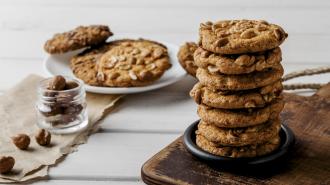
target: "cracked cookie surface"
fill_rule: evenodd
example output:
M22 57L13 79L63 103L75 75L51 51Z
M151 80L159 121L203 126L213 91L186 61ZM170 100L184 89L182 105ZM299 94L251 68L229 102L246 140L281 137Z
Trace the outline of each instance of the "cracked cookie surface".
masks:
M279 117L275 119L255 126L236 128L221 128L211 124L201 121L198 125L198 129L196 133L204 136L207 140L217 144L217 145L230 146L242 146L254 144L259 144L264 143L274 137L279 133L280 129L280 122Z
M241 74L250 73L256 71L261 71L265 69L273 67L277 65L281 62L282 58L281 51L279 47L269 50L262 52L246 54L228 55L223 55L210 52L200 47L194 52L195 65L202 68L206 69L210 72L217 72L225 74Z
M177 55L179 62L181 65L186 71L190 75L195 77L196 75L197 67L194 62L194 53L198 47L196 43L192 42L185 42L179 49L179 51Z
M268 85L280 80L283 74L283 68L280 64L272 68L261 71L246 74L238 75L228 75L216 73L210 73L209 71L202 68L198 68L196 75L197 79L199 80L202 85L206 86L210 89L215 91L218 90L245 90L252 89Z
M196 138L196 144L203 150L215 155L229 157L236 158L249 157L253 157L260 156L268 154L272 152L278 148L280 144L280 139L279 135L277 135L273 138L265 143L243 146L233 147L235 146L227 146L219 145L209 141L203 136L197 133Z
M104 43L87 49L71 58L70 63L70 67L74 75L78 78L84 81L86 84L94 86L102 86L102 84L98 82L97 77L97 63L101 56L115 46L126 40L116 40L118 41L113 41L108 43Z
M45 51L51 54L59 54L83 48L89 46L96 45L106 41L108 37L112 36L113 34L110 30L108 26L102 25L93 25L89 26L80 26L70 31L56 34L51 39L47 40L44 46Z
M222 20L224 21L211 22L209 21L200 25L199 34L202 47L207 50L216 53L229 54L252 53L272 49L277 47L289 36L280 26L273 24L267 22L262 20L259 21L255 20Z
M204 86L200 83L195 84L193 88L190 92L190 96L194 99L197 104L203 104L214 108L231 109L250 108L259 107L263 107L268 104L272 102L279 97L283 89L283 86L280 80L275 83L262 87L255 89L239 91L213 91Z
M213 124L219 127L229 128L244 127L252 126L264 123L271 119L277 118L279 114L282 110L284 106L284 102L282 98L277 100L271 104L265 107L260 108L238 109L221 109L209 107L205 105L199 105L197 112L200 118L204 121L208 123Z
M144 86L149 84L155 81L161 77L167 69L171 68L171 63L169 62L169 58L167 48L163 45L159 43L152 41L141 39L137 40L128 40L125 42L123 42L119 45L112 48L101 57L98 64L98 71L97 78L99 82L103 84L103 86L116 87L123 87Z

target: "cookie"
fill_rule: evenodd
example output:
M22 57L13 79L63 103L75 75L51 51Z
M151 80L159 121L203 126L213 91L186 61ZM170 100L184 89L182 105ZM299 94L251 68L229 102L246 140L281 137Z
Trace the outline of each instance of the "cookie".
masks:
M270 153L274 151L279 147L280 143L280 137L277 135L273 138L265 143L243 146L233 147L235 146L227 146L219 145L209 141L203 136L197 133L196 138L196 144L203 150L215 155L229 157L236 158L253 157L265 155Z
M272 68L264 70L259 72L254 72L242 75L227 75L216 73L211 73L207 70L200 68L199 67L197 71L196 76L202 85L206 86L210 89L215 91L216 90L245 90L252 89L268 85L280 80L283 74L283 68L280 64Z
M164 45L148 40L140 39L138 40L129 40L119 45L112 48L101 57L98 64L98 71L97 78L104 86L115 87L123 87L144 86L152 83L158 79L163 75L165 71L171 67L171 63L169 62L169 58L167 49Z
M220 54L212 53L200 47L194 53L195 64L199 67L206 69L210 72L217 72L225 74L243 74L250 73L256 71L261 71L265 69L270 68L277 65L281 62L282 58L281 50L279 47L269 50L262 52L246 54L228 55L224 55Z
M237 128L221 128L211 124L201 121L198 125L198 129L196 133L204 136L207 140L217 144L217 145L228 146L241 146L257 144L265 143L266 142L277 135L280 130L280 119L276 118L265 123L254 126Z
M232 109L250 108L259 107L263 107L268 104L272 102L279 97L283 89L283 86L280 80L275 83L262 87L255 89L239 91L213 91L204 86L200 83L195 84L193 88L190 92L190 96L194 99L197 104L203 104L213 108Z
M198 47L196 43L192 42L187 42L179 48L179 51L177 55L179 62L181 65L186 71L186 72L192 76L196 76L197 67L194 62L194 53L195 51Z
M199 31L201 45L206 50L216 53L225 54L232 54L251 53L263 51L275 48L279 46L288 36L288 35L280 26L263 21L249 20L226 20L222 21L201 23Z
M87 84L94 86L101 86L102 84L98 82L97 77L97 62L102 55L108 51L113 47L123 42L127 41L125 38L124 40L120 40L114 41L107 43L100 44L87 49L75 56L70 60L70 67L74 75L78 78L82 80Z
M113 35L108 26L102 25L93 25L89 26L80 26L76 28L73 30L67 32L55 34L50 40L46 41L45 45L44 46L45 51L51 54L59 54L83 48L88 46L95 45L99 44L107 40L107 38Z
M282 97L271 104L265 107L261 108L237 109L222 109L212 108L201 104L198 107L197 113L202 120L208 123L213 124L219 127L230 128L241 127L245 127L252 126L267 122L268 120L276 118L282 110L284 106L284 102Z

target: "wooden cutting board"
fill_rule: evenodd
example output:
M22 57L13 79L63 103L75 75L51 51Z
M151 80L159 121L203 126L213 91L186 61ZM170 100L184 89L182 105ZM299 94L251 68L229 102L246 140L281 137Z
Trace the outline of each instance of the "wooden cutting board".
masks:
M182 137L177 139L146 162L143 166L141 172L143 181L148 184L194 184L198 185L203 184L262 184L286 185L298 184L296 185L309 184L313 185L320 184L330 184L330 83L322 88L315 94L309 97L305 97L287 93L284 94L286 103L281 115L282 122L290 127L293 131L296 137L296 142L290 155L288 160L265 169L259 169L247 170L235 168L234 170L229 170L218 166L215 168L202 162L190 154L185 148L182 142Z

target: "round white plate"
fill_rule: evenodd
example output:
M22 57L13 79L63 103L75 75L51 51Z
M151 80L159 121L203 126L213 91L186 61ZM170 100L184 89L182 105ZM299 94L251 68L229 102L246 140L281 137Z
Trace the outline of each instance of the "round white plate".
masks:
M129 87L125 88L119 87L102 87L92 86L85 84L86 91L95 93L108 94L127 94L143 92L158 89L167 86L176 82L183 78L187 74L182 68L179 63L176 55L178 51L178 46L169 43L163 42L162 44L166 45L168 49L170 60L172 67L164 73L164 74L161 78L150 85L142 87ZM74 77L75 78L70 68L70 58L83 50L78 51L70 52L65 54L57 55L48 55L45 60L44 63L45 70L52 76L59 75Z

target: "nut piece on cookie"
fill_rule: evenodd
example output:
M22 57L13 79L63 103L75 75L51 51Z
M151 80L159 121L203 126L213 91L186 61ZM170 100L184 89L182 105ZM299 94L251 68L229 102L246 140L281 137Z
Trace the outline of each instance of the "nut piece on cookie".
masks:
M201 24L199 31L201 46L202 47L207 50L215 53L226 54L234 54L251 53L263 51L275 48L284 42L288 35L280 26L273 24L267 23L266 21L248 20L225 20L223 21L218 21L213 23L209 21L207 23Z
M11 171L15 163L15 159L13 157L9 156L0 156L0 173L2 174L7 173Z
M16 147L22 150L26 150L29 146L30 142L30 137L28 135L24 134L19 134L16 136L12 137L12 140Z
M192 42L186 42L181 46L177 55L179 61L182 67L186 70L188 74L192 75L194 78L196 75L197 67L194 62L194 53L198 46L196 43Z
M45 45L44 46L45 51L51 54L59 54L83 48L88 46L95 45L99 44L107 40L107 38L113 35L108 26L102 25L93 25L89 26L80 26L70 31L56 34L50 40L46 41Z

